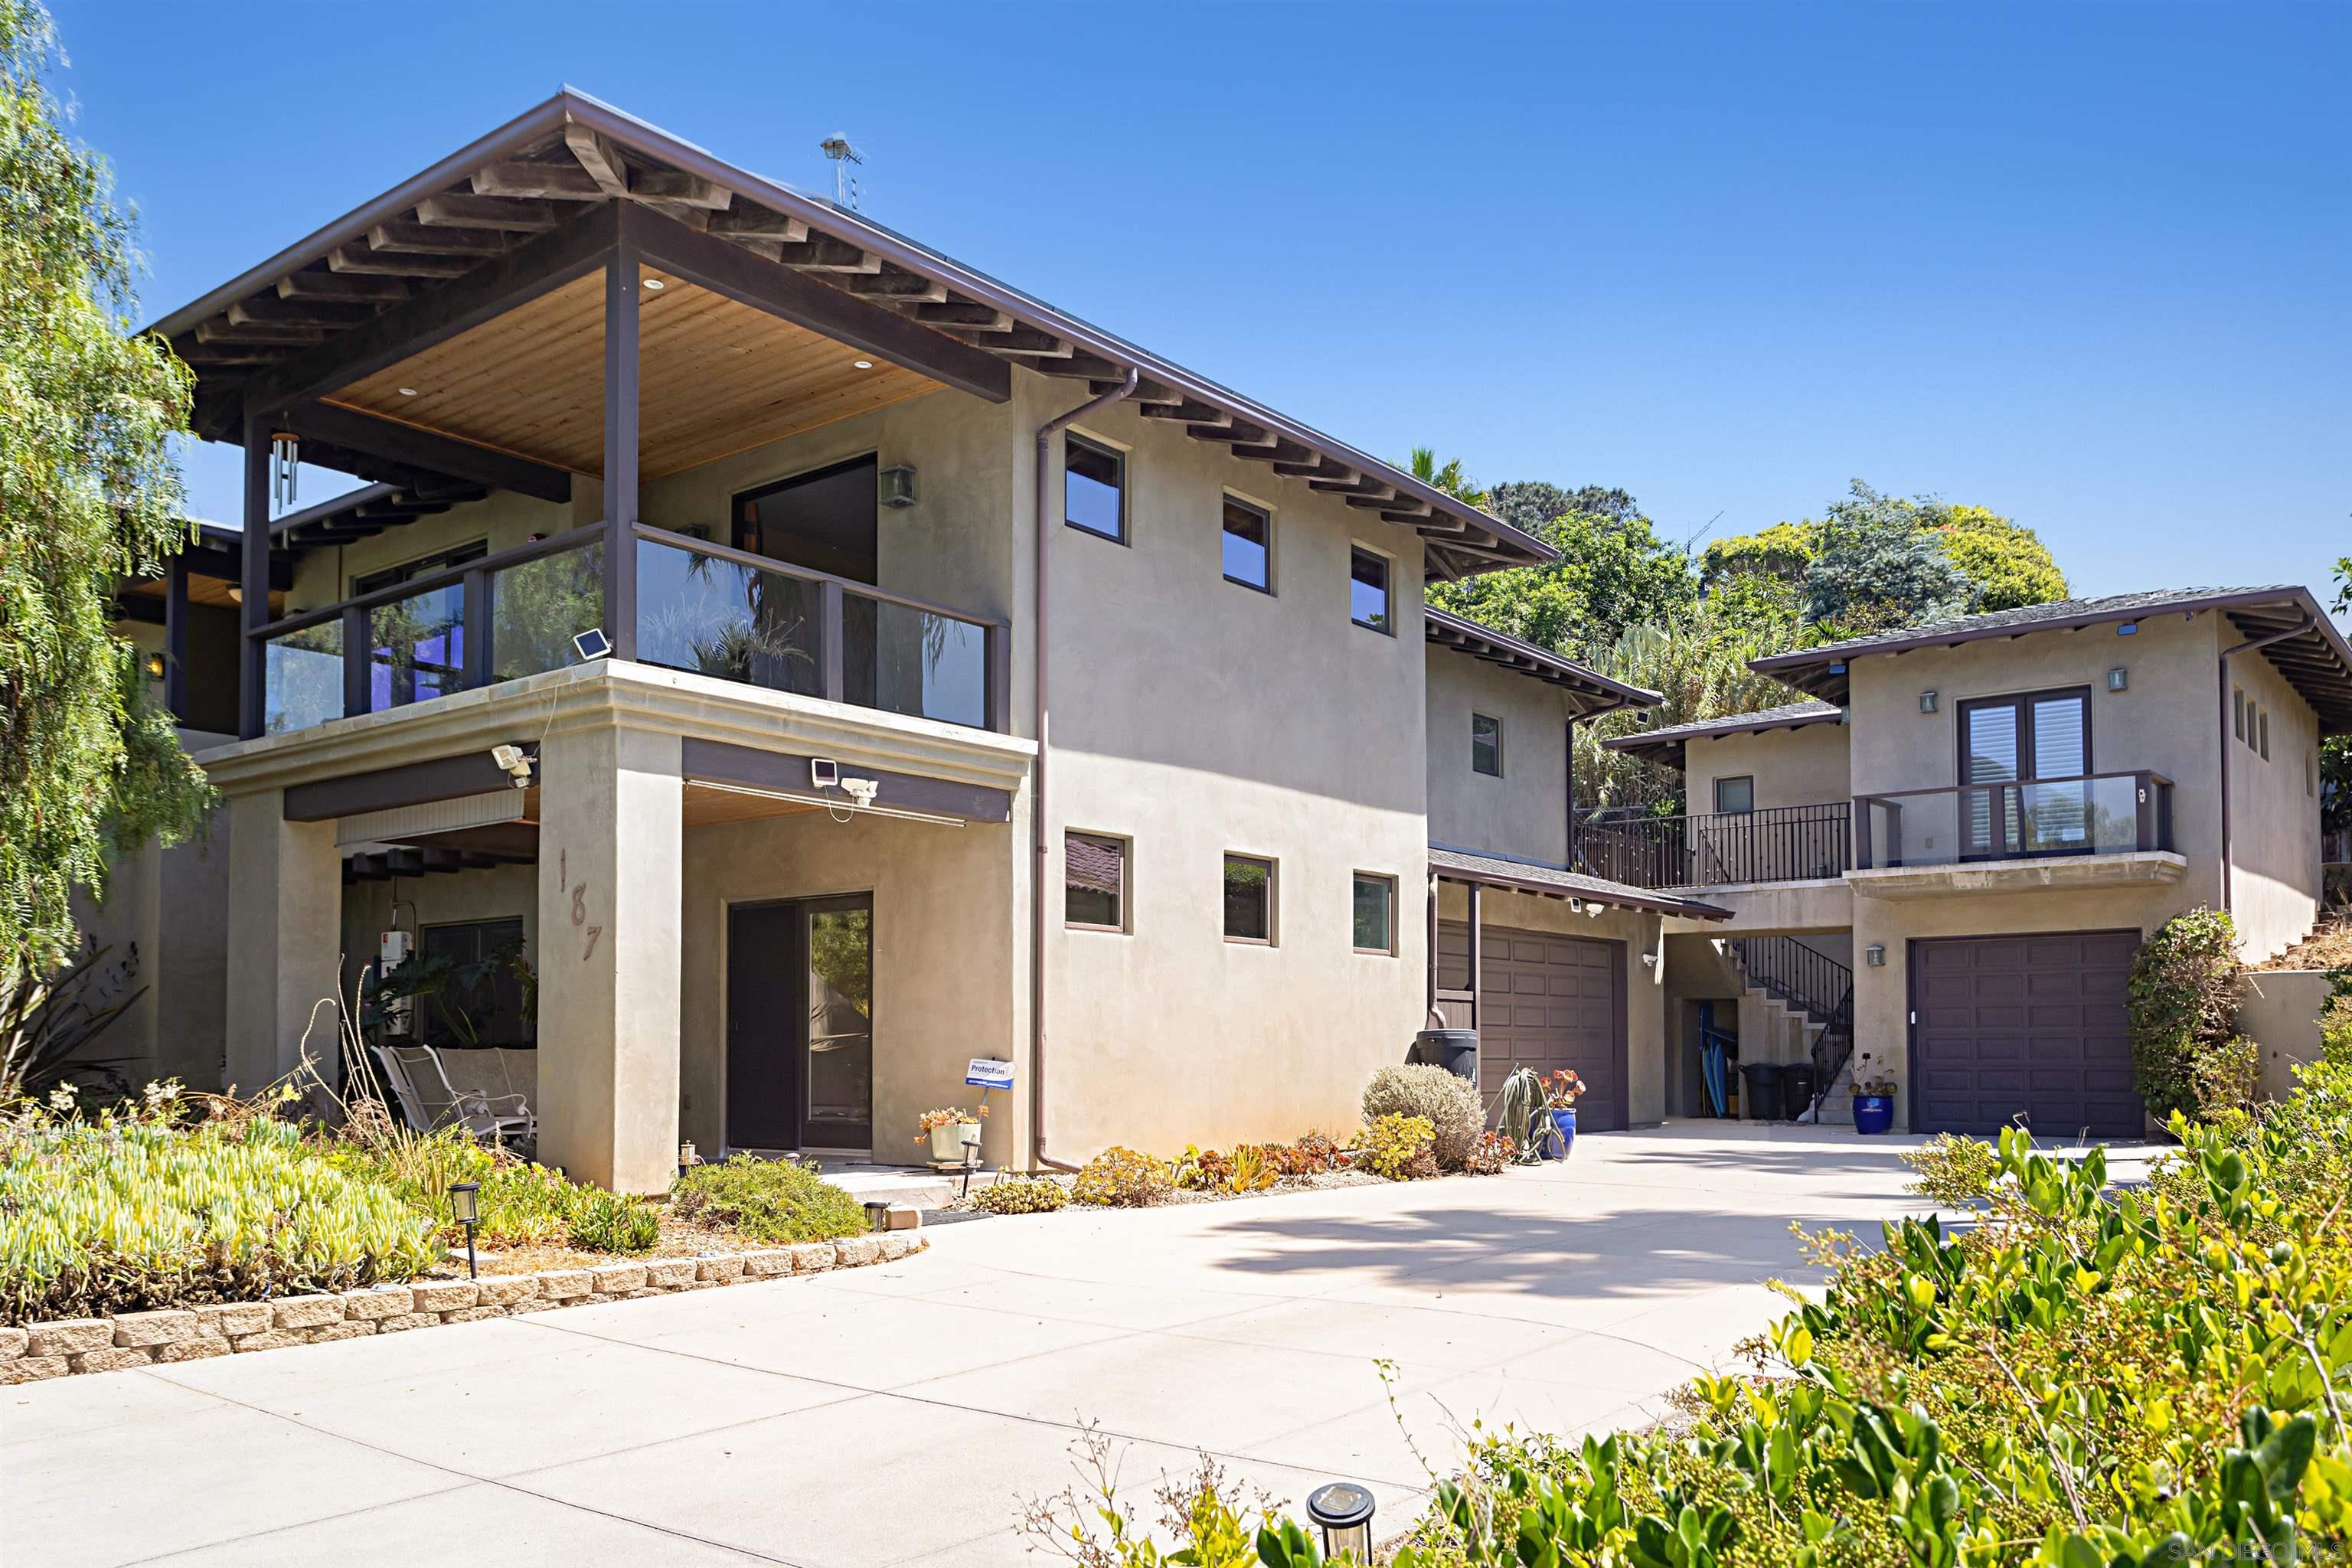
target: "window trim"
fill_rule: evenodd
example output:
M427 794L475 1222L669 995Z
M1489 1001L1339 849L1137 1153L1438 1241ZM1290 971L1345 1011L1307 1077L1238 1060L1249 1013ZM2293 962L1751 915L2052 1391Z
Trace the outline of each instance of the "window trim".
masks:
M1393 874L1358 869L1351 873L1350 928L1351 951L1357 955L1400 957L1400 879ZM1387 910L1387 944L1381 947L1365 947L1355 943L1354 895L1356 884L1366 881L1377 882L1384 886L1388 894Z
M1131 837L1090 829L1066 827L1063 831L1064 846L1065 930L1123 935L1132 934L1132 877L1133 840ZM1075 921L1068 918L1067 897L1069 887L1068 843L1072 837L1090 839L1118 846L1119 875L1117 894L1118 923L1108 924Z
M466 565L490 553L486 536L365 571L349 573L347 579L351 591L347 597L356 598L440 571Z
M1349 621L1351 625L1392 637L1396 636L1397 606L1397 558L1363 542L1350 539L1349 596ZM1381 626L1358 618L1355 615L1353 602L1354 574L1356 559L1360 554L1380 562L1382 567L1382 588L1387 625Z
M1473 710L1470 718L1470 763L1473 775L1501 779L1506 776L1506 758L1504 736L1504 722L1501 718ZM1493 726L1493 748L1494 768L1490 771L1479 766L1480 724L1481 720Z
M1279 861L1276 857L1230 849L1222 854L1220 864L1220 924L1223 942L1234 945L1271 948L1279 944ZM1265 898L1266 935L1263 937L1237 936L1225 928L1224 893L1225 889L1224 872L1235 859L1263 865L1266 870Z
M1716 815L1754 815L1756 811L1754 774L1721 775L1713 780L1714 810ZM1748 787L1749 805L1742 810L1734 810L1723 805L1723 786L1727 784L1745 784Z
M1275 521L1274 509L1227 487L1220 491L1220 562L1222 581L1261 593L1269 597L1277 596L1276 585ZM1256 514L1264 527L1265 584L1257 584L1233 575L1223 569L1223 540L1231 532L1224 525L1223 508L1235 505Z
M2247 739L2247 700L2242 687L2233 687L2233 721L2236 739L2243 743Z
M1972 782L1968 778L1969 742L1968 719L1972 710L2009 706L2018 711L2019 778L2012 782L2023 784L2058 782L2095 775L2095 705L2088 685L1998 694L1963 700L1955 705L1956 786L1969 787ZM2032 703L2052 699L2078 699L2083 717L2083 748L2085 763L2081 773L2046 779L2041 776L2038 740L2032 716ZM1990 780L1974 787L1989 787Z
M2269 726L2270 710L2258 707L2256 712L2257 727L2260 734L2259 753L2263 761L2268 762L2271 757Z
M1087 536L1116 543L1122 547L1131 547L1131 491L1129 450L1071 427L1064 429L1065 446L1062 460L1064 479L1064 525ZM1072 444L1114 460L1118 466L1118 531L1114 534L1102 532L1069 518L1068 489L1069 474L1067 457Z

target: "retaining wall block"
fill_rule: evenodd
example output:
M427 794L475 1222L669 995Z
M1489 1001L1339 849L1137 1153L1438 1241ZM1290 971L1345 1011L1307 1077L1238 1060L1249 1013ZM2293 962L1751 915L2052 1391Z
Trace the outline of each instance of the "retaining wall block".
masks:
M543 1299L559 1300L589 1293L592 1287L588 1270L583 1268L544 1271L537 1275L539 1295Z
M836 1240L833 1243L837 1267L856 1267L866 1265L878 1261L881 1256L881 1242L879 1237L869 1235Z
M794 1245L787 1249L792 1256L793 1270L798 1274L813 1274L829 1269L835 1265L835 1253L830 1242L814 1242Z
M695 1278L698 1281L731 1282L742 1277L745 1263L740 1254L706 1256L697 1258Z
M87 1373L142 1367L153 1363L153 1352L144 1348L110 1348L78 1352L68 1358L74 1372Z
M437 1314L426 1312L419 1313L413 1312L377 1320L377 1331L379 1334L391 1333L439 1325L440 1320Z
M404 1286L378 1286L345 1292L343 1297L346 1321L374 1321L412 1312L415 1309L413 1289Z
M67 1356L24 1356L0 1363L0 1387L68 1375L72 1370Z
M667 1290L675 1289L693 1281L696 1275L695 1259L665 1258L649 1261L646 1266L647 1286Z
M220 1337L200 1335L194 1339L165 1344L155 1350L156 1363L166 1364L233 1354L229 1341Z
M37 1322L28 1326L27 1355L47 1358L113 1348L113 1332L110 1319L95 1318Z
M202 1333L231 1339L268 1331L271 1326L271 1306L268 1302L210 1304L194 1308Z
M310 1342L318 1343L369 1336L377 1332L379 1320L348 1320L304 1331Z
M589 1269L593 1293L610 1296L618 1295L644 1286L646 1277L646 1266L635 1263L617 1263L593 1267Z
M791 1252L786 1249L771 1249L742 1254L742 1273L745 1278L762 1279L789 1275L793 1271Z
M505 1308L494 1306L474 1306L450 1310L441 1315L441 1321L446 1323L461 1323L504 1317L508 1314Z
M307 1333L299 1330L272 1330L233 1337L230 1342L236 1352L241 1353L278 1349L310 1342Z
M0 1328L0 1361L16 1360L25 1353L30 1339L28 1331L23 1328Z
M113 1345L118 1348L152 1347L197 1338L201 1334L195 1312L181 1310L160 1310L114 1316Z
M471 1280L418 1282L413 1286L414 1310L419 1312L442 1312L473 1307L478 1303L478 1294L477 1283Z
M271 1322L278 1330L311 1329L342 1321L344 1317L343 1303L340 1296L313 1294L280 1299L273 1302Z
M506 1307L535 1296L537 1289L536 1279L529 1275L488 1276L478 1280L476 1305L488 1307Z

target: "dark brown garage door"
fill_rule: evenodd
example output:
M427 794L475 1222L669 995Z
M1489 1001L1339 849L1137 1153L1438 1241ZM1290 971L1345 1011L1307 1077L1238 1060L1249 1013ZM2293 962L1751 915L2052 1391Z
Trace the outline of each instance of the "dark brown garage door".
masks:
M1491 1119L1505 1079L1521 1065L1544 1074L1564 1068L1579 1073L1590 1091L1579 1105L1579 1131L1618 1131L1630 1125L1626 1078L1626 1020L1622 980L1624 960L1622 944L1490 925L1483 929L1483 973L1478 994L1479 1076ZM1462 990L1467 976L1468 933L1465 922L1444 921L1439 933L1441 990Z
M2136 1091L2126 1003L2127 973L2140 937L2135 931L1916 941L1909 946L1916 1131L1989 1134L2018 1122L2042 1139L2135 1135L2143 1129L2143 1101Z

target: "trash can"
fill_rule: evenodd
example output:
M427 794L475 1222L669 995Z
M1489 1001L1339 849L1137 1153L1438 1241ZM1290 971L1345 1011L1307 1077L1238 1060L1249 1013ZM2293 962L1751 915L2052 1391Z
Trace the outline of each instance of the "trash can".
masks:
M1462 1028L1439 1028L1421 1031L1416 1037L1413 1058L1419 1063L1439 1066L1475 1085L1478 1082L1476 1030Z
M1785 1065L1781 1076L1781 1097L1784 1115L1791 1119L1802 1116L1810 1110L1818 1085L1816 1070L1810 1061Z
M1743 1084L1743 1110L1746 1120L1767 1121L1784 1120L1785 1114L1782 1099L1782 1068L1777 1064L1762 1062L1742 1063L1740 1069Z

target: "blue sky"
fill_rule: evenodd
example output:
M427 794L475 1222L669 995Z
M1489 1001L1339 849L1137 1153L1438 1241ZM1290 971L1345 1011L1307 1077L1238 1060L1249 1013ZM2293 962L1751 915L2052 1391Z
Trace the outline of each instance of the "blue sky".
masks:
M763 174L821 187L820 138L842 130L867 152L866 209L878 218L1372 451L1459 454L1475 478L1624 485L1672 537L1738 533L1820 510L1850 479L1990 506L2039 530L2081 592L2289 580L2318 586L2352 542L2352 7L1707 7L624 5L59 5L81 135L108 155L142 217L148 315L163 315L569 82ZM215 449L189 462L197 510L235 517L235 464Z

